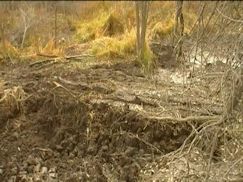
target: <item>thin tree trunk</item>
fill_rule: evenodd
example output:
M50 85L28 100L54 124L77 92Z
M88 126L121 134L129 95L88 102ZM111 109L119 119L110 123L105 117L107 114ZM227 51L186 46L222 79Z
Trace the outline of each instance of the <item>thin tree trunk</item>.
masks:
M55 28L54 32L55 30L54 35L54 47L57 48L57 5L55 2L55 23L54 27L55 25L54 30Z
M146 43L145 41L146 35L147 15L148 6L148 2L144 1L142 7L142 11L141 15L142 19L141 23L142 21L141 30L141 59L144 59L145 47L146 46L145 43Z
M148 10L149 5L147 1L139 1L141 2L136 2L136 14L137 32L137 53L138 61L140 61L144 60L144 56L146 45L146 30L147 26Z
M178 0L180 1L176 1L176 7L175 24L174 33L173 44L175 44L175 41L179 41L178 42L177 57L180 57L182 54L182 48L183 42L181 38L183 37L184 33L184 19L182 10L183 6L183 0Z
M140 39L141 41L140 34L140 5L139 3L141 2L135 2L136 4L136 18L137 32L137 55L139 60L137 61L140 61Z
M25 26L24 31L21 44L21 49L23 49L26 35L26 33L28 29L28 26L27 28L25 24Z

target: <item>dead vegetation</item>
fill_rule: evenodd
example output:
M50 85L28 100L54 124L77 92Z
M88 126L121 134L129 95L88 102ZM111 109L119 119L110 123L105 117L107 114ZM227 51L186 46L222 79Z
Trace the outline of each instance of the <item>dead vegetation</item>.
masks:
M139 61L135 59L136 50L135 5L131 2L84 2L90 5L75 4L76 8L84 9L82 15L83 19L63 5L54 3L50 6L41 3L34 8L21 4L23 24L14 23L10 26L3 17L1 24L0 74L0 181L133 181L242 181L243 157L242 139L243 103L242 36L241 3L235 2L184 2L182 7L184 23L182 32L176 32L175 9L173 2L151 2L149 9L153 11L148 15L148 27L145 39L143 59ZM35 26L42 25L40 16L43 11L48 29L39 26L40 30ZM18 9L13 5L4 7L12 15L17 13ZM3 28L5 24L15 29L19 29L16 34L12 29ZM40 20L32 24L31 17L40 18ZM93 9L100 9L96 13ZM12 7L11 11L6 7Z

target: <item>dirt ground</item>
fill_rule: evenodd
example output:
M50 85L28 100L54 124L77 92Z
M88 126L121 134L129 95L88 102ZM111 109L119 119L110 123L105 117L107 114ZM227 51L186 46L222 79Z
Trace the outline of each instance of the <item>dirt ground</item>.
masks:
M100 181L131 181L200 181L201 177L207 175L204 169L207 157L197 148L192 149L189 166L194 169L189 172L183 162L190 160L184 156L171 160L171 155L178 150L196 127L214 117L220 116L223 111L223 105L218 92L220 85L216 68L202 75L197 72L192 73L190 67L186 67L184 71L178 68L157 70L152 79L143 75L139 67L130 60L119 60L106 63L88 58L80 60L56 61L27 61L16 63L2 62L0 68L0 181ZM215 173L207 181L221 181L219 177L229 169L222 165L223 159L219 157L219 162L214 162L217 167L213 166ZM243 168L238 167L234 175L239 178ZM189 117L189 122L183 118ZM243 154L238 151L237 155Z

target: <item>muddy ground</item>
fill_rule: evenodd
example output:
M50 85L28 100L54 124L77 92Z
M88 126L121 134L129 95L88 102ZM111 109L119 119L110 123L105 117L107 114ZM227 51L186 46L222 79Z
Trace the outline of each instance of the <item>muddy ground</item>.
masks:
M194 147L191 153L190 163L191 171L182 162L189 159L183 156L171 161L171 155L181 147L193 130L203 123L221 115L223 111L223 103L219 96L220 78L217 74L221 74L220 68L209 70L203 75L199 71L191 72L190 66L183 68L158 69L152 79L143 75L140 68L130 60L119 60L106 63L89 58L78 60L41 61L40 57L37 62L32 60L16 63L2 61L0 68L0 181L113 181L199 181L208 174L205 169L205 161L209 157L199 148ZM213 160L218 167L214 167L215 175L209 176L208 181L221 181L219 177L228 169L224 167L220 168L223 158L218 155L218 159ZM238 177L242 172L238 166L238 172L233 175ZM189 117L189 121L183 118Z

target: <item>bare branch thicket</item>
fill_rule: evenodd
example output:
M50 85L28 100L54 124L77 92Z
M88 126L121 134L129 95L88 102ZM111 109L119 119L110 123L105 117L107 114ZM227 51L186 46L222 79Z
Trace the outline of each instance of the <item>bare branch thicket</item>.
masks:
M224 70L225 74L223 76L222 83L224 83L226 88L224 90L225 96L221 98L223 105L223 113L220 117L209 122L206 122L193 130L192 134L188 138L179 150L178 149L180 155L185 148L189 148L188 151L194 146L203 145L208 155L207 168L207 174L204 181L208 181L212 171L212 163L216 152L222 144L222 139L226 133L228 125L235 121L234 111L239 103L243 93L242 60L242 53L241 53L243 45L242 28L242 19L238 19L231 15L232 11L232 7L228 4L232 2L221 2L217 1L214 6L208 7L205 2L201 2L201 8L198 17L191 30L190 34L196 33L196 39L190 50L196 49L196 53L192 53L196 60L199 54L202 64L207 63L209 59L217 60L217 59L223 62L227 55L232 62L237 56L238 63L239 61L237 68L242 67L239 69L229 69L225 66ZM226 148L228 146L224 143L223 143ZM212 11L208 9L212 7ZM204 55L206 51L208 54ZM187 54L191 56L191 53Z
M21 15L21 16L23 23L23 34L20 48L23 49L24 47L24 45L26 37L27 32L31 26L33 26L34 23L36 23L35 20L36 15L35 14L34 9L30 6L28 6L24 9L20 7L20 10L19 8Z

